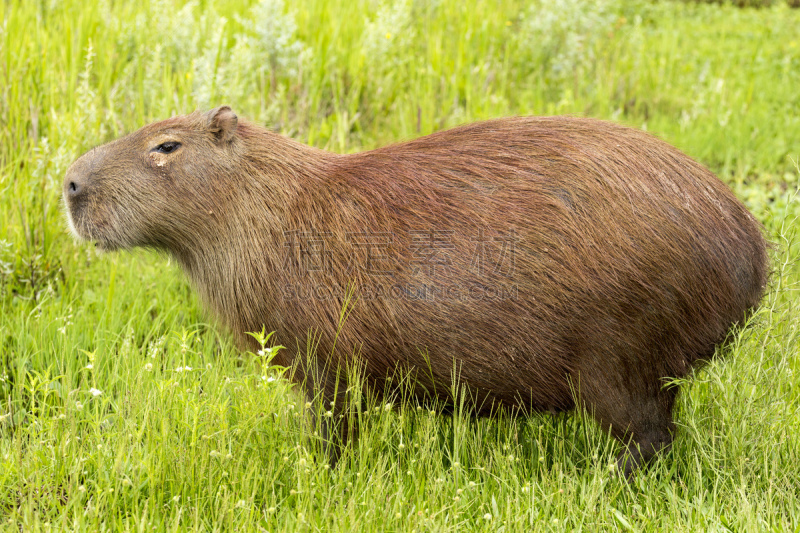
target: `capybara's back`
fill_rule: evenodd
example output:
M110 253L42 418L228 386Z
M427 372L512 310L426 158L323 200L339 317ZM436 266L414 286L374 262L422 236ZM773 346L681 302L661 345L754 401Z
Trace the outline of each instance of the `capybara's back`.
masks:
M315 150L243 121L226 108L170 119L89 153L72 166L65 181L65 196L75 231L107 248L141 245L165 248L178 259L216 315L243 340L247 331L277 330L277 340L293 348L281 363L295 363L309 393L341 405L346 385L335 371L358 353L374 391L381 393L384 378L401 368L414 370L420 393L449 396L454 372L473 394L480 412L499 406L558 411L582 405L629 448L625 466L628 471L671 442L675 388L664 388L665 378L685 376L694 364L711 356L732 325L743 320L764 294L767 274L766 245L758 223L718 178L682 153L647 133L601 121L567 117L502 119L472 124L372 151L343 156ZM148 195L157 201L156 208L141 208L141 174L160 177ZM129 154L158 147L148 166ZM317 347L314 364L306 358L308 345Z

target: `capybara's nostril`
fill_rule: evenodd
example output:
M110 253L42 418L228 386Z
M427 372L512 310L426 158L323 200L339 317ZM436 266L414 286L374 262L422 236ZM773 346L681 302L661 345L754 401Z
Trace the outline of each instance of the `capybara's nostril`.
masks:
M66 184L65 193L68 197L72 199L77 198L82 195L85 191L86 185L84 181L78 177L69 180Z

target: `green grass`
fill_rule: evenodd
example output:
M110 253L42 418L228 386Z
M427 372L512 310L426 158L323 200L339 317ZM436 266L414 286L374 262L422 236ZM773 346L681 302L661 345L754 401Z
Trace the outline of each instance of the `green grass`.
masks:
M0 488L0 530L356 530L360 531L695 530L796 531L800 524L800 324L796 290L799 279L797 232L800 138L800 13L781 4L758 10L696 4L565 0L528 7L521 1L477 2L469 8L457 0L431 2L327 1L266 2L254 11L246 0L201 0L187 7L171 0L0 2ZM101 256L68 236L59 203L61 181L68 165L85 150L157 118L229 102L238 113L316 146L343 152L369 148L477 119L516 114L581 114L620 121L655 132L715 170L760 219L775 246L773 282L764 306L748 329L736 333L726 352L685 384L676 413L680 428L672 451L628 484L610 471L617 445L583 414L471 420L459 410L451 417L405 405L370 404L360 416L363 434L334 471L316 457L313 431L304 423L305 399L254 355L236 352L225 332L210 324L178 268L164 257L140 251Z

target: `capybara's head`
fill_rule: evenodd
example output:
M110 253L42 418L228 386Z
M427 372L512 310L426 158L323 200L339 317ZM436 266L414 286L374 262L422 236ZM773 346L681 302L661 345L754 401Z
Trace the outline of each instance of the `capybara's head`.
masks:
M80 238L95 241L98 247L107 250L140 246L159 248L173 248L191 237L201 224L204 217L212 216L215 208L226 194L225 185L214 178L228 171L236 148L234 141L238 122L236 114L226 105L205 113L196 113L155 123L127 136L89 151L77 160L67 171L63 190L69 224L74 234Z

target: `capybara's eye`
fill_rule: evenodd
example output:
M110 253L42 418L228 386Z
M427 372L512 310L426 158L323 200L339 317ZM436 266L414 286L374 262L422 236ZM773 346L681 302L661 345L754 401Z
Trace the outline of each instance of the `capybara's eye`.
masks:
M178 149L181 145L181 143L174 141L169 141L164 143L160 144L153 149L153 151L161 153L168 154L173 152Z

